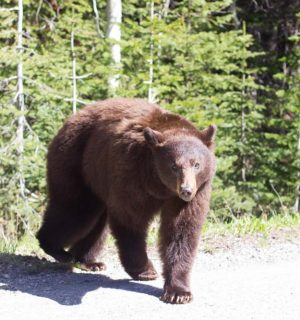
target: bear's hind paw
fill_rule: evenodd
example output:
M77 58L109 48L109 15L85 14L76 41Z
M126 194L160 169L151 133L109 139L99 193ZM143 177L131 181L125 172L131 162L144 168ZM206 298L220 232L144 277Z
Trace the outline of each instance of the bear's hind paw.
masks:
M104 263L100 262L88 262L84 263L81 262L77 263L74 265L79 269L86 271L90 271L97 272L106 270L106 265Z
M149 281L157 279L158 275L156 271L154 269L150 269L150 270L145 271L137 275L133 276L134 281L135 280L142 281Z

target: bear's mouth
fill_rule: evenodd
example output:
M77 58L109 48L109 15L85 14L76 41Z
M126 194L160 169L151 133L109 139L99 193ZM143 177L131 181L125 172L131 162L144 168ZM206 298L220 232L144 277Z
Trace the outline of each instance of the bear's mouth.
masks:
M178 195L180 199L185 200L183 201L188 202L190 201L194 198L195 194L195 193L188 194L186 193L180 192Z

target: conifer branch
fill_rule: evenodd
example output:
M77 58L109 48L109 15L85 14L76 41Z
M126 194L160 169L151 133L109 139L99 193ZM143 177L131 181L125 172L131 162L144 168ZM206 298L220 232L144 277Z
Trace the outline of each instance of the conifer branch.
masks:
M3 12L6 11L18 11L19 9L19 7L13 7L11 8L0 8L0 12L3 11Z

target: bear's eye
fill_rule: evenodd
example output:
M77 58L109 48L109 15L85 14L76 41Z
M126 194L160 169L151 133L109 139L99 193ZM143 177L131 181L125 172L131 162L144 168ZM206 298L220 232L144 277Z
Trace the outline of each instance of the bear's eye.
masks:
M177 165L175 164L174 163L171 167L171 168L173 171L177 171L178 169Z
M200 167L200 165L197 161L194 165L195 169L199 169Z

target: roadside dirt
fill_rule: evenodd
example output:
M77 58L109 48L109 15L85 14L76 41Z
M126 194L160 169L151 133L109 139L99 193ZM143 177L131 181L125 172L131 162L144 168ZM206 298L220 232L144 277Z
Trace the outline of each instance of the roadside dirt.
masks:
M300 320L300 227L275 232L266 238L259 235L241 238L231 237L208 238L203 240L194 268L192 279L194 298L193 303L186 305L170 305L162 303L158 298L162 292L163 281L161 277L157 280L149 282L138 282L131 280L121 267L115 249L110 248L104 252L103 261L108 265L108 269L101 273L84 272L76 269L72 271L66 266L58 264L43 257L6 254L0 254L0 320L27 319L33 320L105 319L192 319L224 320L245 319ZM150 255L157 269L161 270L157 252L152 248Z

